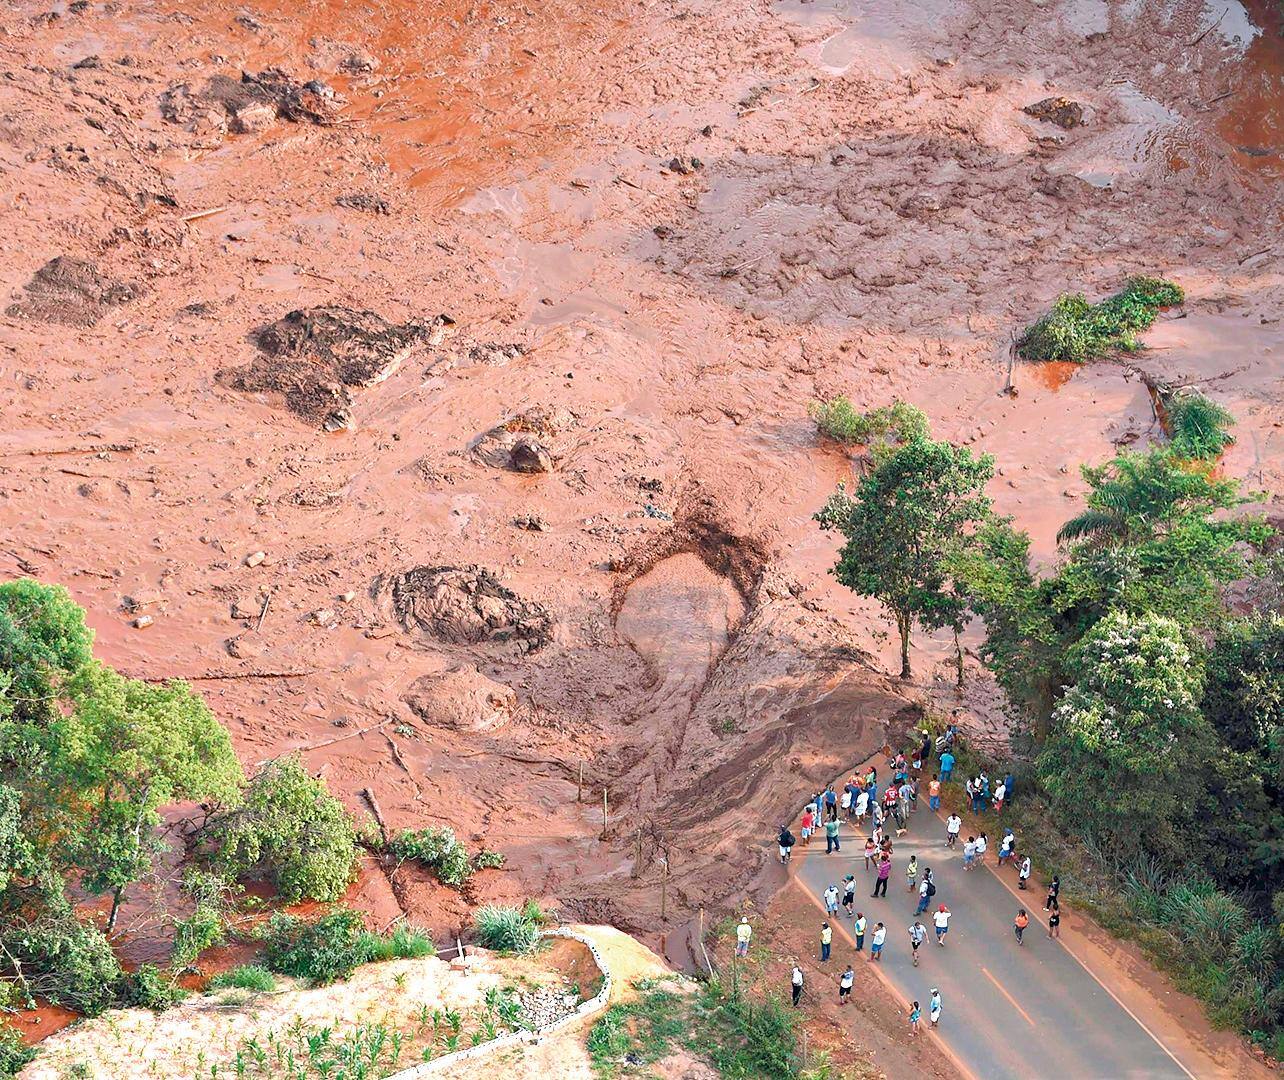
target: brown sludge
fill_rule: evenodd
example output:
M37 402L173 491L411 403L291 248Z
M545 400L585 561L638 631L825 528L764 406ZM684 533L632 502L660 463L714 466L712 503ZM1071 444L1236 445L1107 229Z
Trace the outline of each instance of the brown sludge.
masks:
M1222 468L1277 505L1284 488L1279 310L1284 306L1280 139L1281 31L1267 0L1247 4L1262 33L1208 32L1197 5L1114 5L1107 28L1081 25L1085 4L729 0L715 5L538 4L256 3L252 20L224 0L102 6L47 17L49 5L20 0L6 27L0 118L5 339L0 386L0 570L65 582L88 612L104 660L145 677L212 673L200 686L249 763L294 749L355 812L373 791L391 829L446 823L508 861L476 876L473 901L539 899L578 920L615 923L688 965L689 920L773 895L784 880L767 843L805 794L916 721L924 694L986 738L1004 737L1003 703L975 659L979 628L968 628L968 688L954 696L951 639L916 636L917 685L899 683L885 615L828 576L836 544L810 518L854 463L816 438L806 402L844 392L863 408L902 398L928 411L936 435L998 456L993 495L1046 560L1084 490L1077 468L1159 435L1144 384L1120 366L1016 366L1017 397L1003 395L1010 336L1065 290L1104 296L1132 272L1175 277L1191 299L1153 329L1136 363L1165 385L1201 384L1240 420ZM399 871L395 902L374 865L358 886L449 939L468 916L459 894ZM1060 97L1082 106L1090 123L1051 127L1022 109ZM136 633L124 597L156 592L156 626ZM661 859L668 859L667 922L659 921ZM601 841L601 790L608 790L611 826Z

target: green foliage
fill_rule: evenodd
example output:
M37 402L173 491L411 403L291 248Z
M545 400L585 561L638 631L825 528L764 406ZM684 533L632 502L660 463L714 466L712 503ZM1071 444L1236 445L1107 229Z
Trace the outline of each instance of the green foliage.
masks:
M1219 627L1210 651L1208 663L1209 680L1201 706L1229 747L1255 756L1277 799L1284 791L1284 617L1275 612L1260 612L1250 617L1225 620Z
M367 943L362 939L365 932L360 913L340 906L313 921L282 913L273 914L265 934L265 960L271 971L304 979L315 985L325 985L346 977L367 959Z
M474 924L480 943L486 948L501 952L528 953L534 951L539 941L539 928L543 915L536 906L529 904L524 909L513 906L497 905L485 905L474 914Z
M1135 335L1152 326L1160 308L1181 303L1185 298L1180 286L1154 278L1138 277L1127 280L1122 290L1095 305L1091 304L1080 294L1064 294L1054 303L1051 310L1023 332L1017 343L1018 354L1025 359L1035 361L1069 361L1081 363L1113 350L1134 351L1140 347Z
M1054 713L1051 733L1038 760L1039 777L1056 810L1067 819L1075 819L1083 830L1108 838L1112 844L1129 850L1166 849L1179 839L1171 834L1189 814L1188 792L1181 781L1192 747L1206 744L1210 734L1197 706L1202 692L1202 665L1179 624L1156 614L1133 616L1118 610L1102 619L1068 654L1067 672L1075 681Z
M476 869L499 869L505 864L505 856L500 852L484 849L475 856L474 863Z
M52 718L64 683L91 662L92 633L85 624L83 611L71 598L65 587L44 585L31 579L21 579L0 584L0 721L38 723Z
M114 1004L124 975L106 938L96 927L78 921L65 902L56 909L43 914L33 921L16 921L0 930L0 944L21 966L22 979L28 995L43 997L52 1002L88 1015L95 1015Z
M1164 401L1167 421L1166 428L1170 437L1172 452L1181 458L1210 461L1215 460L1234 439L1226 429L1235 423L1233 415L1196 390L1186 389L1172 393Z
M264 933L265 960L271 971L304 979L315 985L325 985L348 977L356 967L367 963L398 958L418 958L435 953L433 942L424 932L406 924L399 925L391 935L379 935L365 930L360 913L346 907L337 907L313 921L282 913L273 915Z
M907 403L897 400L888 406L882 406L863 412L858 411L847 397L841 395L827 401L810 403L808 410L821 435L847 445L865 445L871 447L876 456L886 453L893 446L905 443L914 438L926 438L929 432L928 419L922 411Z
M267 968L256 965L243 965L212 977L208 984L208 989L218 989L233 988L256 992L270 992L276 988L275 976Z
M846 540L832 573L856 593L878 599L894 616L901 640L902 677L910 678L909 639L914 622L929 629L962 625L967 609L951 578L950 567L990 517L990 501L983 491L994 470L991 457L974 458L969 450L917 437L884 456L851 496L841 487L815 516L822 529L839 531Z
M223 875L238 879L254 874L264 874L272 881L282 899L291 903L306 899L328 902L339 899L352 879L357 862L356 837L353 822L340 802L329 794L323 782L308 775L296 755L269 763L250 782L242 806L212 823L208 836L214 846L213 863Z
M802 1077L797 1046L797 1014L774 996L758 997L742 990L735 994L715 980L695 994L683 993L665 983L657 985L638 984L639 995L631 1002L611 1006L590 1030L587 1046L597 1076L607 1078L633 1074L636 1067L651 1065L679 1049L685 1049L712 1065L722 1077L791 1080Z
M156 1012L163 1011L186 997L186 992L171 981L166 979L158 968L151 964L143 964L134 972L126 976L123 983L122 999L123 1003L130 1006L149 1009Z
M37 1056L35 1048L26 1046L17 1030L0 1020L0 1077L14 1077Z
M202 952L226 941L226 933L222 914L216 906L206 903L198 905L191 915L176 922L170 957L171 966L176 970L181 971L193 965Z
M457 838L453 830L448 827L427 827L420 830L403 830L390 841L389 848L393 855L401 860L416 860L435 872L442 883L458 888L466 882L473 872L473 863L466 848Z

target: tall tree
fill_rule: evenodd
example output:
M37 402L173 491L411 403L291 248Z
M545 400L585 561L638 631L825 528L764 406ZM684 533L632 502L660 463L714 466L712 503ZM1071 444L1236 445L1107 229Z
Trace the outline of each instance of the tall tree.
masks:
M986 455L975 459L969 450L917 436L883 456L850 496L842 486L815 516L822 529L839 531L846 539L832 574L855 592L878 599L891 613L900 639L902 679L911 679L910 638L915 623L929 630L961 626L966 608L952 581L949 565L991 515L991 502L983 490L993 475L993 459Z
M151 868L159 806L184 799L233 805L239 798L244 777L226 731L199 696L180 680L157 686L123 677L104 665L94 664L76 678L76 706L51 726L50 775L54 798L84 806L86 820L80 843L71 847L73 860L84 872L81 883L92 893L110 892L113 901L107 929L113 929L125 888Z

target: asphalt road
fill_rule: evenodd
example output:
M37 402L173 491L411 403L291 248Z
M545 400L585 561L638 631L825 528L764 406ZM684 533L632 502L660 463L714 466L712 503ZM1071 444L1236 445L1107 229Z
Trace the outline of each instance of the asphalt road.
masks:
M855 995L887 992L869 967L868 951L874 924L882 920L888 929L881 971L904 999L920 1001L926 1031L930 988L937 987L942 995L942 1017L937 1031L951 1053L976 1080L1067 1080L1139 1080L1143 1078L1188 1078L1192 1076L1058 942L1047 938L1042 891L1020 901L988 868L964 872L961 849L946 849L943 822L924 808L914 812L909 833L896 840L887 898L870 898L875 874L863 870L863 837L844 824L842 852L826 855L823 835L806 849L795 847L793 873L817 903L817 939L824 916L822 894L827 885L852 872L857 878L856 910L865 912L869 925L863 954L855 954L851 920L840 907L830 962L834 986L808 986L811 993L837 993L837 978L850 960L856 971ZM917 968L912 966L909 932L918 898L906 891L905 866L911 854L918 854L919 868L931 867L938 890L932 904L945 903L953 913L945 947L937 947L929 912L920 918L928 931ZM1022 946L1017 946L1012 921L1022 905L1032 917ZM991 814L985 823L991 842L988 861L996 860L998 829ZM966 839L972 819L966 818L962 835Z

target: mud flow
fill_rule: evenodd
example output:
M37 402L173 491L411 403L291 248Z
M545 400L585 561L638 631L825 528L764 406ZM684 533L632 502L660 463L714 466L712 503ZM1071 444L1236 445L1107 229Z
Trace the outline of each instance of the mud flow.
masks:
M1029 533L1036 560L1056 559L1056 529L1083 506L1081 466L1165 438L1145 383L1199 387L1238 418L1223 465L1277 517L1284 486L1281 14L1269 0L1081 0L549 3L134 0L67 4L21 0L6 17L0 96L0 497L0 571L65 583L88 612L102 658L132 676L190 678L228 726L247 765L295 751L359 815L376 799L389 828L451 825L469 845L506 855L461 893L415 872L368 864L349 899L388 922L403 913L447 940L465 927L475 904L533 899L587 922L609 922L684 957L692 920L772 896L785 880L767 842L811 792L938 708L1000 747L1008 732L1004 700L976 657L981 627L967 628L965 689L955 691L953 637L915 634L913 684L903 685L887 612L836 584L834 539L811 519L837 484L860 479L860 457L819 439L807 403L843 393L862 409L903 399L927 412L934 435L996 455L995 505ZM1100 299L1137 272L1177 279L1189 301L1164 315L1127 363L1008 365L1013 336L1066 290ZM129 916L137 956L160 955L151 898Z

